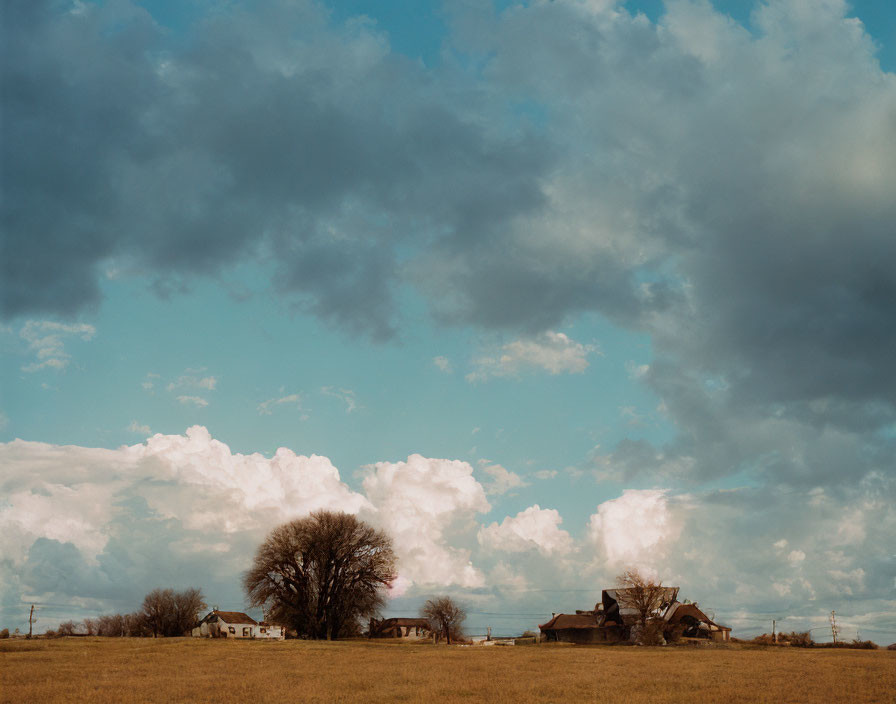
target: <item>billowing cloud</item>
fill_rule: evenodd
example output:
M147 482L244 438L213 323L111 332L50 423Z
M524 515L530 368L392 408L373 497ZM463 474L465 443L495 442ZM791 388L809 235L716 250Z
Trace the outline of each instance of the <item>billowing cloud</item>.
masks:
M532 339L521 339L505 344L495 354L486 354L473 359L474 370L467 375L467 381L481 381L493 376L516 376L525 371L534 369L543 370L553 375L564 373L582 373L588 366L587 356L595 350L594 346L576 342L563 333L548 331Z
M63 370L69 365L70 355L65 351L64 342L65 337L77 337L86 341L91 339L95 334L96 330L92 325L81 323L68 324L45 320L41 321L28 320L20 331L20 337L27 342L29 351L35 355L36 361L21 368L26 372L34 372L46 369Z
M475 529L474 516L490 509L483 487L474 478L473 469L468 463L456 460L431 459L412 454L405 462L380 462L372 465L363 481L364 492L376 509L370 519L392 535L400 562L400 572L403 577L418 584L448 585L453 584L463 587L475 587L484 585L484 575L470 562L471 550L453 545L451 541Z
M101 600L106 608L133 609L147 589L160 584L203 586L208 594L240 604L239 577L265 533L275 525L319 508L356 512L369 505L366 499L348 488L327 458L298 456L282 447L271 457L237 454L197 425L182 436L155 435L142 444L111 450L54 445L18 440L0 445L0 463L5 468L0 481L0 571L11 577L0 601L17 600L17 594L53 594L45 600L70 603L74 609L81 599Z
M622 567L631 565L653 571L655 565L665 554L666 545L674 544L681 531L669 509L667 492L660 490L625 490L620 498L607 501L599 505L596 513L591 516L588 525L588 538L598 547L600 559L612 566Z
M436 85L421 64L391 52L387 36L371 22L356 18L336 25L323 5L311 0L236 3L194 25L195 40L185 45L134 2L84 3L78 13L49 0L11 9L2 30L10 66L2 75L4 94L19 96L4 115L6 137L2 145L5 236L2 314L9 317L39 311L72 313L100 299L99 277L103 271L143 273L166 295L176 295L186 276L212 275L249 256L265 263L274 288L301 310L380 339L394 332L393 289L400 271L396 248L417 248L444 236L460 241L492 232L543 200L537 180L552 159L532 130L505 108L497 111L518 125L510 134L490 127L465 106L472 98L467 85L449 80Z
M407 599L446 590L486 611L537 613L588 607L625 567L638 566L683 589L682 595L698 601L744 636L765 628L757 617L775 611L788 629L820 625L834 604L845 625L886 643L896 635L894 609L890 537L896 529L896 483L885 477L867 478L846 490L750 488L683 494L670 490L629 490L598 505L589 523L575 522L564 531L560 511L535 506L482 525L478 518L491 507L469 463L411 455L406 461L369 466L361 494L349 488L328 458L280 449L272 456L235 453L199 426L182 435L156 435L141 444L111 450L20 441L0 445L0 615L19 615L23 598L66 606L65 617L133 609L151 586L201 586L212 600L238 607L244 602L238 579L265 533L273 526L318 508L350 511L386 530L393 537L401 576L392 595ZM56 626L51 615L43 615L39 628Z
M544 554L567 554L572 548L573 542L570 535L559 527L562 519L558 511L551 509L542 509L536 504L520 512L514 517L507 517L499 524L495 522L480 529L478 539L481 545L493 551L516 553L536 550Z
M136 272L175 294L180 282L254 258L269 274L273 287L302 311L382 340L400 324L394 290L410 283L427 299L437 322L477 326L514 340L474 360L471 379L513 375L535 368L558 374L584 370L588 352L555 330L582 313L597 312L615 324L649 334L656 359L631 368L659 397L682 436L667 447L642 449L703 479L750 470L804 484L821 475L836 480L845 461L862 477L894 464L886 432L896 418L892 305L896 275L880 263L894 260L896 156L879 146L895 141L896 79L876 61L874 43L843 0L825 1L807 13L804 0L759 3L749 29L702 1L672 0L656 24L613 2L518 3L497 12L452 6L446 46L466 60L429 69L392 51L385 35L368 22L333 23L317 2L237 3L191 28L197 38L185 47L139 6L127 2L87 4L76 14L49 0L13 8L1 31L11 61L1 77L4 94L19 96L5 111L3 150L4 275L0 277L0 309L5 317L74 313L99 300L101 271ZM665 471L662 464L626 462L632 447L622 447L612 463L622 477ZM64 366L67 358L44 348L29 370Z

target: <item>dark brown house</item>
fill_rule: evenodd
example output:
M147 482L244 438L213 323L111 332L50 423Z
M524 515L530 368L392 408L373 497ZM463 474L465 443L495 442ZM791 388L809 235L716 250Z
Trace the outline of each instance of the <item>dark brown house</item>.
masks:
M539 627L545 640L576 643L602 643L629 640L632 636L632 630L638 620L638 612L627 604L627 589L603 589L600 601L592 611L578 611L574 614L554 614L551 620ZM716 623L694 604L683 604L677 600L679 587L666 587L661 604L653 615L654 619L662 619L666 634L678 629L684 637L704 638L721 641L729 641L731 629Z

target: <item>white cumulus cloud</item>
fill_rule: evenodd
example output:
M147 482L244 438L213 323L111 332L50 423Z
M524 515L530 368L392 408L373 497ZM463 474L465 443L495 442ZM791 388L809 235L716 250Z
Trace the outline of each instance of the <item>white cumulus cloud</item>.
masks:
M674 542L680 532L668 504L668 492L664 490L625 490L619 498L601 503L597 508L597 512L590 517L588 525L588 537L601 551L603 556L610 564L622 567L630 565L652 570L664 553L663 548L667 542Z
M363 481L363 486L368 499L376 507L370 519L389 533L393 538L402 576L417 584L457 585L465 588L484 585L484 576L471 562L471 550L452 545L452 540L475 528L474 516L490 509L483 487L474 479L472 466L459 460L433 459L414 454L404 462L380 462L372 465Z
M506 517L500 524L495 522L480 529L478 536L480 544L490 550L515 553L536 550L546 555L555 554L562 555L568 553L573 548L573 541L569 533L559 527L563 519L556 509L542 509L536 504L512 517Z

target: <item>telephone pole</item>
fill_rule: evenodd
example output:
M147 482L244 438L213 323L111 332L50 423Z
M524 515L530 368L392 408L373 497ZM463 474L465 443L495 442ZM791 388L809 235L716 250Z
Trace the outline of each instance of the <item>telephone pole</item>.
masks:
M29 616L29 630L28 639L32 639L33 620L34 606L32 603Z
M838 638L839 630L836 623L835 613L832 609L830 619L833 641L835 644L838 642Z
M777 620L773 619L773 627L772 631L773 641L776 644L778 642L776 630L776 621Z

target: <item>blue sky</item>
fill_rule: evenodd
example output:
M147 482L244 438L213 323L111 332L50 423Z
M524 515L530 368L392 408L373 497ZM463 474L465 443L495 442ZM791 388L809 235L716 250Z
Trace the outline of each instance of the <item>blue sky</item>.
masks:
M585 608L631 564L675 582L744 634L760 632L771 611L799 629L820 624L831 609L880 642L896 639L894 408L893 258L896 11L882 3L643 1L474 2L120 2L46 2L8 11L4 29L3 243L0 404L3 475L0 617L14 626L26 601L43 603L42 624L131 607L159 559L172 586L200 585L221 608L243 608L238 576L273 523L323 506L352 510L394 534L402 568L389 613L412 613L426 596L449 591L469 605L472 629L523 630L554 610ZM196 506L240 517L216 526Z

